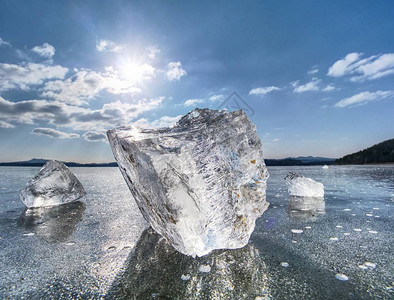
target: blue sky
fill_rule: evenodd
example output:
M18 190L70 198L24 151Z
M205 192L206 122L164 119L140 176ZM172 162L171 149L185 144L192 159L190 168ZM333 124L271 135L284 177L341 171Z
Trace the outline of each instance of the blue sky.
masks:
M216 109L235 91L255 113L249 116L255 124L262 140L266 159L305 155L339 157L393 137L394 129L394 2L390 1L113 1L0 1L0 151L0 161L26 160L35 157L84 162L102 162L114 160L104 131L119 125L133 124L145 127L167 126L195 107Z

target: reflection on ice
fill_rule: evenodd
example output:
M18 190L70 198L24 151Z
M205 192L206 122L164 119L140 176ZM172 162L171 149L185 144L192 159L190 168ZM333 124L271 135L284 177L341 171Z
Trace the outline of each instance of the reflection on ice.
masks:
M290 217L294 219L303 220L307 220L312 221L317 219L318 215L325 214L325 203L324 198L308 197L290 196L289 198L287 211Z
M85 211L85 204L81 202L71 202L73 203L64 204L59 206L35 208L26 209L20 216L18 220L18 225L32 231L49 242L65 242L71 234L75 231L76 226L82 219L83 212Z
M250 244L240 249L230 250L216 250L206 256L195 258L179 253L163 238L152 230L148 229L142 235L135 249L135 253L131 255L124 272L115 282L107 295L107 299L149 299L153 298L162 299L254 299L258 297L266 298L269 294L267 283L268 279L265 265L259 255L258 250Z

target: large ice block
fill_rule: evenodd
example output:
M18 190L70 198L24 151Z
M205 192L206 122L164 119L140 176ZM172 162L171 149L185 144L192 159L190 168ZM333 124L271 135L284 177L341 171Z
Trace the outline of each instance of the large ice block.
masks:
M324 197L324 185L321 183L314 180L310 178L307 178L294 172L290 172L285 178L286 182L288 186L288 191L291 196L310 197L316 197L320 198Z
M255 127L242 111L230 112L205 109L196 109L181 118L173 127L154 130L131 127L120 127L107 132L110 144L121 171L144 217L158 233L164 236L179 252L193 256L202 256L215 249L232 248L240 248L247 244L255 225L255 221L268 207L265 197L266 185L268 174L263 158L262 145Z
M76 177L68 168L64 163L54 160L50 160L41 168L38 174L31 178L24 189L20 191L19 195L24 204L29 208L36 207L44 207L63 204L72 202L86 195L86 193L81 183Z

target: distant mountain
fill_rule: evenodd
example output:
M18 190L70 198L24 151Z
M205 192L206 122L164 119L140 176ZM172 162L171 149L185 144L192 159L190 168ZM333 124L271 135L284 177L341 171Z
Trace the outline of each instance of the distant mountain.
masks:
M41 159L33 158L33 159L26 161L10 162L6 162L0 163L0 166L28 166L32 167L36 166L40 167L44 165L48 160L49 159ZM92 163L84 164L73 162L63 162L69 167L116 167L118 166L116 162L106 163Z
M394 139L390 139L358 152L351 154L345 156L341 158L336 160L335 164L363 164L386 163L394 163Z
M265 159L265 162L267 166L294 166L313 165L329 165L333 164L337 160L334 158L316 157L310 156L304 157L306 156L303 156L299 157L290 157L282 159Z

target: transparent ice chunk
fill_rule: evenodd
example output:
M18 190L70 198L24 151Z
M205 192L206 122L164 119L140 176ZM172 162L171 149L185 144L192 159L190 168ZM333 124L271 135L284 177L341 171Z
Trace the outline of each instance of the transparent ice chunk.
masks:
M309 197L313 197L324 198L324 185L321 183L314 180L310 178L307 178L294 172L290 172L285 178L286 182L288 186L288 191L291 196Z
M232 112L203 109L196 109L181 118L173 127L154 130L131 127L120 127L107 132L110 144L121 171L144 217L158 233L165 237L178 251L191 256L202 256L215 249L232 248L239 248L246 245L255 225L255 221L268 207L265 194L268 172L263 159L262 144L254 126L243 111Z
M26 186L19 194L22 201L28 208L39 207L44 207L63 204L72 202L86 195L86 193L81 183L76 177L68 168L64 163L55 160L51 160L46 163L34 177L30 179Z

